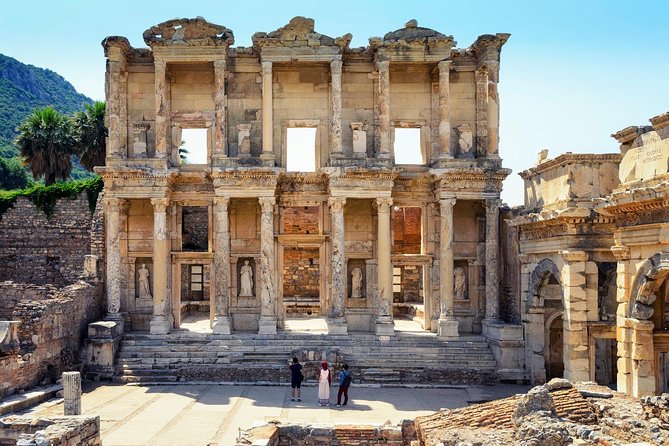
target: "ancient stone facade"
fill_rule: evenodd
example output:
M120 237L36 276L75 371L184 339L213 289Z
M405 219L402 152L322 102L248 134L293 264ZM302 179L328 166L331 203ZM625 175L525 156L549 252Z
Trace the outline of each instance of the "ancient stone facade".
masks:
M107 302L108 319L127 322L129 329L165 333L179 327L191 311L180 294L209 287L207 312L215 335L251 330L270 335L283 327L292 306L305 298L317 316L326 317L331 335L363 330L383 336L393 335L394 293L407 294L423 327L449 339L462 333L480 333L500 322L498 295L498 231L501 182L510 172L502 167L498 153L499 101L497 91L500 51L509 34L482 35L468 48L457 49L452 37L417 25L413 20L397 31L371 38L365 48L350 48L351 34L334 38L317 33L312 19L297 17L278 30L253 34L253 47L234 47L233 31L200 18L171 20L149 28L143 35L148 48L132 48L124 37L107 37L103 42L107 63L107 120L109 131L107 166L97 170L105 182ZM184 163L179 147L192 129L206 134L202 163ZM402 131L413 132L416 141L407 148L419 160L406 165L400 158ZM299 129L312 129L308 148L294 149L291 137ZM149 272L151 293L141 292L139 270L143 264ZM313 168L291 169L291 157L315 159ZM210 270L211 280L200 283L200 267Z

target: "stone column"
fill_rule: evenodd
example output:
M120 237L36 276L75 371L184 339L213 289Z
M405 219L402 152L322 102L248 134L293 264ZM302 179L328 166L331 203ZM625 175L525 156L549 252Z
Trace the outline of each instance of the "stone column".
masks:
M259 284L261 303L261 309L259 325L259 334L276 334L277 322L275 311L276 303L276 298L274 288L274 208L276 201L275 197L260 197L259 201L261 208L261 236L260 247L261 251L260 260L260 265Z
M454 265L453 242L453 208L457 199L453 198L440 199L441 214L440 223L440 311L437 334L440 337L451 338L455 338L459 336L458 327L458 322L454 314Z
M330 123L330 156L342 156L342 138L341 134L342 92L342 60L335 60L330 63L331 71L331 100Z
M481 157L485 157L487 153L488 143L488 126L487 122L488 112L488 73L485 67L475 70L476 94L476 146L477 156Z
M633 364L631 356L632 347L631 349L632 330L629 325L632 321L626 318L628 310L628 297L630 292L632 276L632 271L630 267L630 248L627 246L618 245L610 247L617 260L617 274L616 278L617 292L616 298L618 305L616 315L616 338L618 347L617 350L617 390L628 394L632 394L632 380Z
M485 249L486 259L486 303L485 322L492 323L500 322L499 307L499 289L498 266L499 236L499 208L502 202L498 199L486 199L486 245Z
M273 149L273 85L272 62L264 61L262 63L262 148L261 159L269 161L273 161L275 157Z
M170 332L171 328L171 320L169 313L169 306L168 283L169 278L168 269L170 266L170 245L169 232L167 226L167 216L166 212L169 202L169 198L152 198L151 202L154 208L154 225L153 242L154 246L153 259L153 315L150 324L150 334L166 334Z
M449 98L450 84L450 72L451 60L445 60L438 63L439 73L439 145L440 149L439 158L453 158L450 147L450 133L451 133L449 112L450 110Z
M487 152L488 156L498 157L499 135L499 105L498 88L499 66L499 62L488 62L488 89L487 94L488 98L487 115L487 141L488 145Z
M647 320L639 320L631 319L631 359L634 365L631 374L631 378L632 396L639 398L645 396L652 396L656 394L656 368L653 329L654 331L654 322Z
M332 283L332 302L328 322L328 329L330 334L347 334L347 327L344 310L345 310L345 298L347 274L345 254L344 209L346 198L333 197L328 199L332 221L331 243L332 247L331 277Z
M376 321L376 334L380 336L394 335L393 306L393 270L391 258L391 209L393 201L392 198L376 198L377 214L377 278L379 299L379 315Z
M120 213L124 200L110 197L105 199L106 235L106 281L107 313L105 319L117 321L124 320L120 313L121 299L121 258L120 235L121 231L120 224Z
M561 277L564 299L564 310L563 329L564 339L563 343L564 377L571 381L588 381L590 377L590 356L588 346L587 321L587 299L585 287L586 283L586 270L587 252L578 250L564 250L560 252L565 264L561 269Z
M215 245L214 258L215 292L215 313L212 328L214 334L231 334L231 327L229 316L230 288L230 229L228 207L230 199L227 197L214 197L214 247Z
M121 131L121 116L122 112L121 108L122 94L122 68L123 62L119 60L108 59L108 89L106 113L106 118L108 130L108 143L107 152L110 157L121 157L121 148L122 144Z
M379 79L379 90L378 94L379 108L379 126L380 144L378 157L383 158L391 158L391 149L390 94L390 86L389 61L379 61L377 64Z
M166 67L167 65L165 61L159 59L154 61L155 79L155 158L169 158L170 154L168 148L169 116L170 110L169 96L167 90Z
M226 98L225 83L226 59L219 59L214 61L214 88L215 92L214 99L215 125L214 130L214 143L213 158L227 158L227 145Z
M63 392L64 412L65 416L81 415L81 377L79 372L69 371L71 372L63 372L62 377Z

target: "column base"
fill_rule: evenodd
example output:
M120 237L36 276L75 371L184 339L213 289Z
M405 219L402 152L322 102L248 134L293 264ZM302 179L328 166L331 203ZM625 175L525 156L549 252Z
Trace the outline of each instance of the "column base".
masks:
M328 334L337 335L348 335L347 324L347 320L343 317L338 317L336 318L328 318L327 321L328 330Z
M388 321L377 320L375 326L375 334L378 336L394 336L395 332L394 327L394 323L392 319Z
M489 327L493 325L496 325L503 324L502 320L499 318L490 318L486 317L481 321L482 329L482 333L486 338L489 337Z
M273 335L277 334L277 322L276 318L272 317L265 317L261 316L259 322L259 329L258 334L265 335Z
M153 316L150 322L150 334L155 335L169 334L171 330L171 325L169 319L165 316Z
M230 320L228 316L215 316L213 321L212 328L213 334L231 335L231 327Z
M274 153L270 152L262 152L260 156L263 166L268 167L274 167L275 161L275 157Z
M454 339L459 338L459 333L458 328L459 324L457 320L453 319L439 319L438 321L437 336L441 338Z

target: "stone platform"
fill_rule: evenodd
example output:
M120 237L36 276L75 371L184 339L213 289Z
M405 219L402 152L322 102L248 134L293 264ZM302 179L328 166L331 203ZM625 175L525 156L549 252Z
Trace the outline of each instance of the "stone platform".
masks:
M472 384L491 383L506 378L499 375L493 353L483 337L475 335L463 336L455 340L441 340L431 333L422 331L418 332L397 331L389 340L383 341L371 333L356 333L345 335L330 335L318 330L310 331L307 324L291 324L301 327L301 331L280 331L275 335L260 335L256 333L235 333L231 335L220 335L204 332L178 330L166 335L154 335L144 332L132 332L124 335L115 368L115 380L123 383L150 382L206 381L240 383L289 383L288 365L293 357L298 357L304 366L304 374L307 382L314 382L321 360L326 359L337 372L344 363L349 364L357 382L392 386L410 384Z

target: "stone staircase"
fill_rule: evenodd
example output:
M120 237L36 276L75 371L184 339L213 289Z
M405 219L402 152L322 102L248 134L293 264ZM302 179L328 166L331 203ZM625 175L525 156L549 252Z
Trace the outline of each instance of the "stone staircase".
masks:
M423 384L458 384L494 382L499 379L496 372L497 365L488 344L479 336L464 337L457 341L442 341L431 335L419 335L399 333L389 341L381 342L372 334L330 335L307 333L280 332L274 336L240 333L227 336L177 331L169 335L151 335L146 333L132 332L124 336L116 362L114 381L126 383L194 381L267 383L285 383L290 381L288 366L293 355L299 357L304 365L304 372L307 382L313 382L324 356L337 370L344 362L349 364L357 383L370 383L384 385Z

